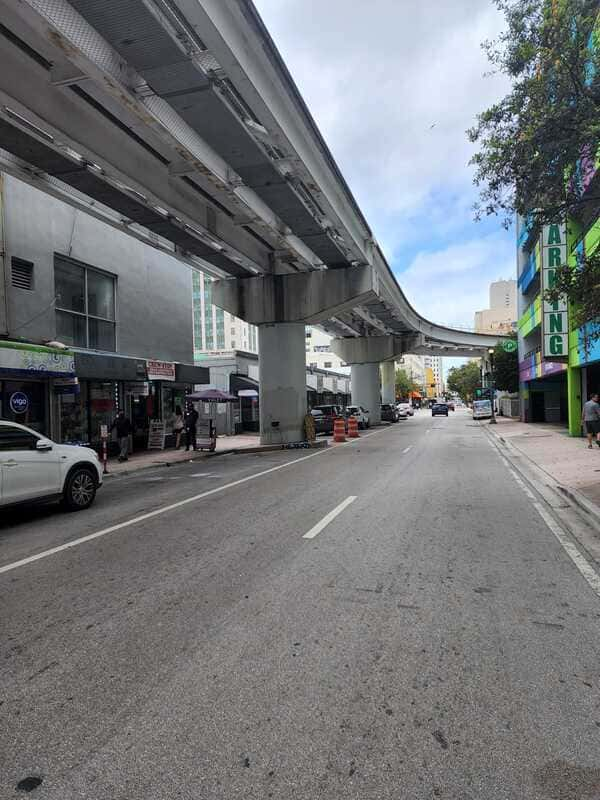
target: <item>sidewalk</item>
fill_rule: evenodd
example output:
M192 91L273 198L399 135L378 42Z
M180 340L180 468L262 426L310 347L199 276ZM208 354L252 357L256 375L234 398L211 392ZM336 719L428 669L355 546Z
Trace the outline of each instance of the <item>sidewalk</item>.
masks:
M570 437L567 431L563 426L544 424L523 423L498 416L498 424L489 426L488 430L514 447L552 478L557 485L578 494L597 507L595 511L600 518L600 447L594 445L593 451L587 448L587 439Z
M115 475L124 474L142 469L160 466L164 466L192 460L201 460L211 455L208 451L186 451L183 447L179 450L174 449L145 451L130 455L128 461L120 463L116 458L110 459L107 467L109 475ZM218 436L215 454L221 454L232 451L245 450L251 448L260 448L260 439L258 435L246 434L232 436Z

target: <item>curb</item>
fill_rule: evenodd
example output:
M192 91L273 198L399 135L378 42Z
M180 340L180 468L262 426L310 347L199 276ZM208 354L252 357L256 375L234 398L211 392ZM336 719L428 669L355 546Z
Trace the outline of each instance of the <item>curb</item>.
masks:
M586 497L580 492L574 488L557 485L557 489L569 499L572 503L576 505L587 514L594 518L596 523L600 523L600 507Z
M200 453L194 457L187 458L170 461L165 461L151 462L116 472L108 472L103 476L103 480L132 474L147 469L165 467L169 467L224 455L233 454L240 455L246 453L250 454L255 453L302 449L322 449L328 447L328 440L319 440L311 444L306 448L289 448L284 445L279 444L225 449L214 452L209 451Z
M545 476L552 483L546 483L547 488L558 493L570 506L580 510L590 517L595 525L600 528L600 507L586 497L575 488L562 485L556 482L555 478L540 466L531 458L516 447L507 441L501 435L489 430L489 434L497 441L501 442L508 451L515 451L530 464L532 468ZM514 465L518 470L518 465Z

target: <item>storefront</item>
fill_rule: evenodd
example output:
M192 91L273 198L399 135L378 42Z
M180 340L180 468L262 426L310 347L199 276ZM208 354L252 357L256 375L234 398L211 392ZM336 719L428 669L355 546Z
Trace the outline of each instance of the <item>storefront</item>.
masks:
M0 341L0 418L9 420L25 425L47 436L54 434L51 406L51 400L54 387L75 387L76 383L73 351L11 341Z
M132 452L147 449L150 420L164 420L166 437L165 446L170 446L174 441L172 434L175 410L179 406L184 409L186 395L192 391L195 384L205 383L209 377L207 368L169 362L131 358L123 356L75 352L75 370L78 380L77 386L54 388L55 439L62 442L87 443L101 450L101 428L105 425L110 429L118 412L122 409L133 424L130 445ZM116 451L116 442L113 434L108 451Z

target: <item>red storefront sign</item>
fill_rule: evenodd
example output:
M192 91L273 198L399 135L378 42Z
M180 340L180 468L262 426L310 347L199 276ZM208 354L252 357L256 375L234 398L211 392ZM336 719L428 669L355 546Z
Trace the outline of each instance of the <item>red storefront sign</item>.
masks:
M172 362L153 360L147 360L146 363L148 380L169 381L175 381L175 364Z

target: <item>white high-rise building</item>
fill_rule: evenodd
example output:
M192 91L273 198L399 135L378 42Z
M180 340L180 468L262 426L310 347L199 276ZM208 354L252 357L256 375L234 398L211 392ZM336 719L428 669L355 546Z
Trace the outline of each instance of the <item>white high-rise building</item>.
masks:
M223 354L237 350L252 353L258 353L258 334L256 326L251 325L215 306L212 302L212 282L210 277L199 271L193 269L192 274L194 329L194 361L200 361L206 356Z
M509 333L516 329L517 317L517 282L513 280L500 280L490 284L489 293L489 308L475 312L474 324L476 332L483 333Z
M440 397L444 392L444 384L442 366L442 358L439 356L428 356L424 356L424 364L425 370L430 369L432 370L435 384L435 395Z
M350 374L350 367L343 362L331 349L331 336L318 328L311 326L306 326L306 363L308 367L324 369L329 369L338 372Z

